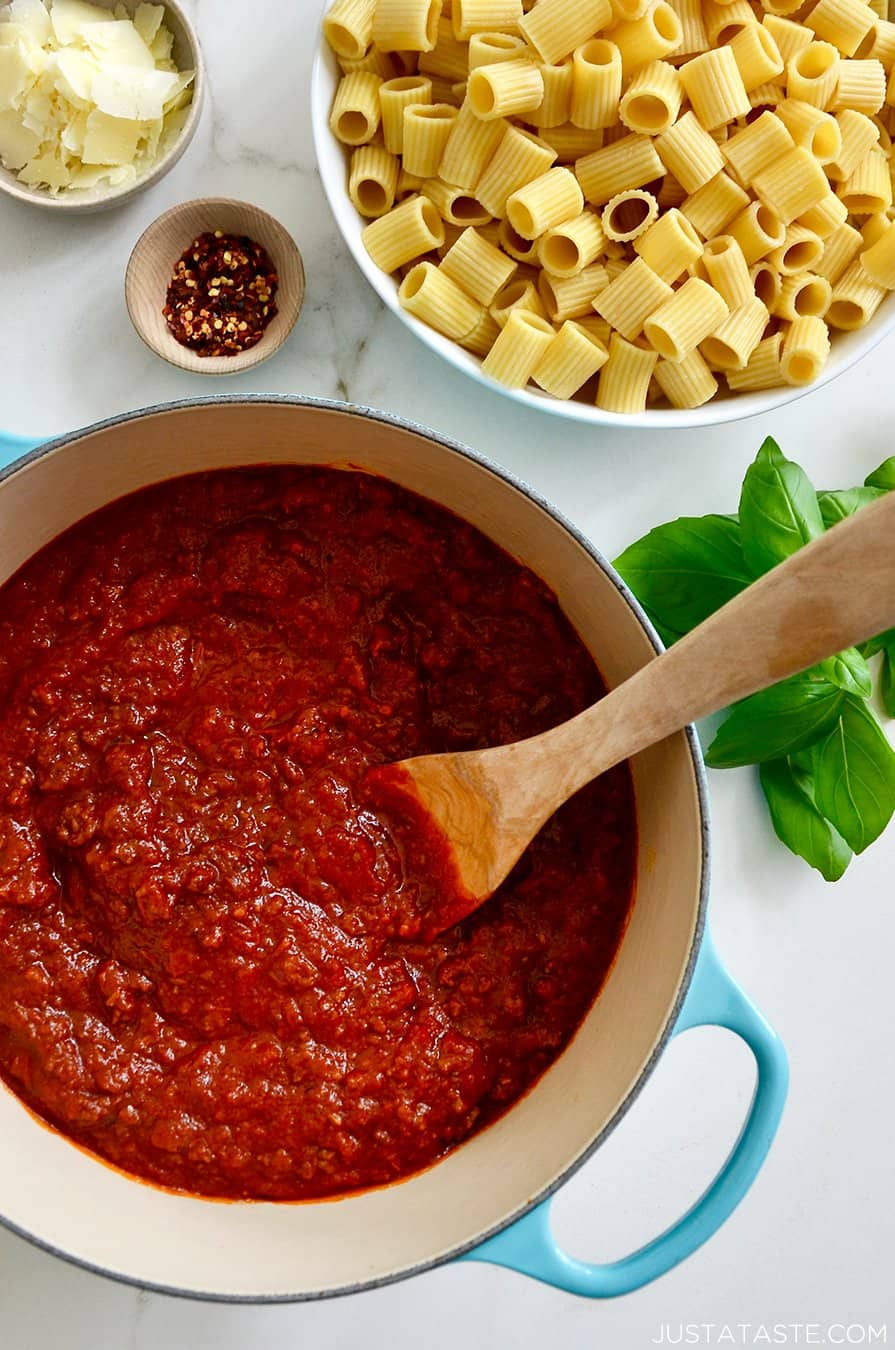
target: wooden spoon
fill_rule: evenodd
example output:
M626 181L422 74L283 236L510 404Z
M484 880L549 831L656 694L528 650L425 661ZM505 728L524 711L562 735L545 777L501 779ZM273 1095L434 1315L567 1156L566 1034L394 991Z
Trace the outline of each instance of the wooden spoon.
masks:
M430 936L473 911L494 892L547 819L582 786L620 762L706 716L895 625L895 491L842 522L755 582L695 629L581 714L549 731L523 741L479 751L440 754L409 759L384 769L395 789L405 794L441 846L444 876L456 882L457 894L446 901L444 913L431 916Z

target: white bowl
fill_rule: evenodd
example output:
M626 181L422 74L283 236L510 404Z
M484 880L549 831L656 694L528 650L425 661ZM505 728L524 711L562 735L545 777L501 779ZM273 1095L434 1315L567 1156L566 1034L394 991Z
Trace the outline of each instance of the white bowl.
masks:
M81 215L98 212L127 202L161 179L180 159L195 135L201 114L205 89L205 69L197 35L191 22L178 0L160 0L165 9L165 23L174 37L173 56L179 70L196 70L188 115L181 130L167 149L136 182L117 187L99 187L95 189L53 193L44 188L32 187L20 182L15 173L0 165L0 193L19 201L63 214ZM90 0L96 4L113 11L117 0ZM125 0L126 8L133 13L139 0Z
M328 128L328 118L340 72L335 58L322 36L311 79L311 121L317 159L323 187L340 230L359 268L387 307L436 354L481 383L524 406L583 423L632 428L686 428L724 423L770 412L808 394L845 372L881 341L895 326L895 301L888 297L872 320L862 329L833 336L831 355L820 377L811 385L719 397L695 410L653 409L634 415L615 414L582 402L558 400L532 387L511 391L482 374L480 360L400 308L395 281L375 266L363 246L361 234L365 221L358 215L347 194L347 154Z

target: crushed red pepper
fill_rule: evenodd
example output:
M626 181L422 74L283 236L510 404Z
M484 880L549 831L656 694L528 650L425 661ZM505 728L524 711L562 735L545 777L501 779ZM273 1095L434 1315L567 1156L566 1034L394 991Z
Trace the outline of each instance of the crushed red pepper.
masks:
M268 325L278 312L275 299L279 277L265 248L248 237L228 234L217 230L204 233L196 238L178 261L168 290L163 313L172 334L178 343L193 350L201 357L229 356L247 350L260 341Z

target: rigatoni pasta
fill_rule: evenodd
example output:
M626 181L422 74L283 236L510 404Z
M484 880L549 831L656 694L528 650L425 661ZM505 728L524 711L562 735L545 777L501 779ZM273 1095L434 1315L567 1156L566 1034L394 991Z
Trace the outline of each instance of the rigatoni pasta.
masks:
M334 135L346 145L348 195L366 223L361 237L373 263L397 278L400 306L481 360L485 374L513 389L531 382L548 397L592 399L609 413L637 413L662 401L681 409L698 408L725 388L733 394L808 382L820 372L836 333L866 324L895 285L892 134L895 129L895 25L862 0L623 0L335 0L324 25L343 72L329 120Z

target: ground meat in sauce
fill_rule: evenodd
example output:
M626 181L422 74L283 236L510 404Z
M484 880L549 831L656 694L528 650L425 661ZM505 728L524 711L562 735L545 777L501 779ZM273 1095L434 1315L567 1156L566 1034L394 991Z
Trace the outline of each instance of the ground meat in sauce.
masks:
M87 519L42 551L0 591L0 1072L13 1091L62 1132L124 1169L161 1184L217 1197L311 1198L384 1183L420 1168L504 1111L562 1051L601 986L623 931L632 891L636 829L628 770L616 769L568 803L538 837L492 902L430 945L393 934L407 879L387 820L371 808L364 780L369 767L418 753L479 747L536 733L581 710L602 692L593 663L546 588L476 531L442 509L386 481L336 470L273 467L196 475L140 492Z

